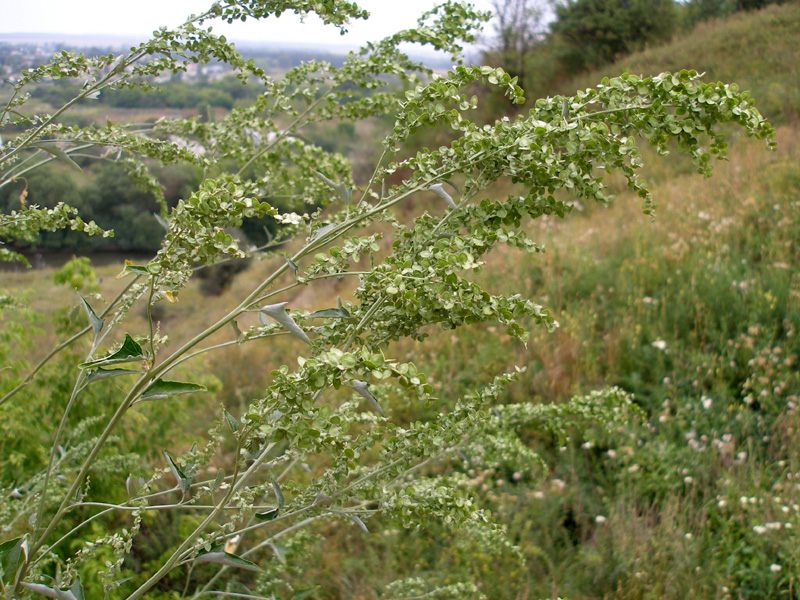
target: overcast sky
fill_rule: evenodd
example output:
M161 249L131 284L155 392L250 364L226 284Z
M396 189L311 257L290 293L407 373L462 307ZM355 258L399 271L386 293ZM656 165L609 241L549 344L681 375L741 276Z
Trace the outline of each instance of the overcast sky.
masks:
M51 33L141 36L143 40L155 29L161 26L173 27L182 23L189 14L201 12L211 6L211 0L135 0L128 2L117 0L26 0L14 3L11 10L11 0L0 0L0 9L5 5L0 22L0 42L4 33ZM349 35L342 37L334 27L325 27L317 17L310 17L303 23L292 15L287 14L278 19L271 18L266 21L215 25L214 31L236 41L309 42L315 44L344 44L356 46L366 41L379 39L404 28L413 26L419 14L433 6L436 0L357 0L358 4L372 13L368 21L358 21L349 26ZM471 0L477 8L489 10L491 0ZM484 33L491 33L488 26Z

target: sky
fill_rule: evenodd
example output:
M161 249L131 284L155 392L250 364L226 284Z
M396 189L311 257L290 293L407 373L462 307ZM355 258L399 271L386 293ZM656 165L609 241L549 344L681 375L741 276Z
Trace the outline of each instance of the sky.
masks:
M211 0L134 0L130 2L115 0L27 0L13 3L13 10L3 10L0 22L0 42L4 33L90 34L140 36L142 41L154 30L161 26L173 27L182 23L189 14L201 12L211 6ZM350 25L348 35L341 37L335 27L323 26L318 17L309 17L304 23L294 16L288 14L261 22L254 22L214 25L214 32L225 36L234 41L281 42L359 46L366 41L380 39L401 29L413 26L419 14L435 5L435 0L357 0L358 4L373 15L368 21L359 21ZM478 9L489 10L490 0L470 0ZM11 0L0 0L0 7L10 8ZM491 30L488 26L483 33L488 35Z

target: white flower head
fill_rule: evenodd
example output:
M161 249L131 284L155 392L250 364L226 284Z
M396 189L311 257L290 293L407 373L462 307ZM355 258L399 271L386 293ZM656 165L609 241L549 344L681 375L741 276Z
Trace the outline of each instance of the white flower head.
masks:
M657 340L653 342L652 341L651 346L652 346L659 350L665 351L667 347L667 345L666 341L662 340Z

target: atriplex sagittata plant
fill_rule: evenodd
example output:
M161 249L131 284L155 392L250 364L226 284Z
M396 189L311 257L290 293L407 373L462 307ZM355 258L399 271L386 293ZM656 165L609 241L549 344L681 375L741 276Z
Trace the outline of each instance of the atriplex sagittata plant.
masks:
M175 29L164 29L126 54L89 58L67 51L12 81L13 95L0 111L5 143L0 150L0 188L55 160L80 169L74 157L94 153L124 164L140 185L158 195L162 192L147 165L184 162L202 167L206 178L194 194L158 215L167 232L160 250L147 264L126 264L127 288L113 300L79 298L90 324L67 338L30 371L10 370L2 376L0 411L7 411L53 358L67 348L79 347L85 358L73 368L72 392L51 405L62 417L43 467L23 480L0 481L0 584L5 598L35 595L74 600L91 597L140 598L177 568L187 572L183 596L218 594L239 582L264 597L301 597L301 565L285 566L311 539L302 533L320 521L340 520L366 531L375 514L411 528L435 518L479 541L487 552L515 552L501 525L493 521L458 484L464 474L446 465L516 463L528 470L540 461L517 434L525 426L561 433L570 424L601 423L605 428L635 417L631 397L613 388L560 405L502 404L503 389L518 373L485 373L486 386L458 399L446 398L448 409L428 422L395 423L388 398L399 393L436 406L433 387L416 365L391 357L392 342L406 337L422 341L431 325L449 329L493 320L518 342L527 341L526 323L553 329L559 325L547 309L519 295L497 295L481 288L470 275L483 267L482 257L499 243L536 253L543 249L524 232L527 221L546 215L567 216L569 194L603 203L610 201L603 174L620 173L651 215L656 206L637 171L642 161L636 144L645 139L665 155L671 148L689 156L703 176L711 175L712 159L726 156L723 124L740 125L748 135L770 140L774 131L735 84L706 83L692 70L643 78L627 74L571 96L539 99L527 114L479 127L467 117L478 101L466 93L475 84L498 86L517 104L524 99L516 81L500 69L459 64L444 76L436 75L398 49L401 42L425 44L457 56L488 16L449 0L423 15L417 26L350 53L341 68L312 60L273 79L209 29L209 21L259 19L284 13L315 14L336 28L368 15L354 4L343 0L223 0ZM174 380L174 367L219 347L270 343L270 338L287 333L299 338L298 354L272 373L272 384L237 418L221 411L205 443L179 457L166 450L144 476L118 476L119 500L96 496L90 480L95 470L108 465L108 444L141 402L181 403L176 396L203 390L202 384ZM242 82L262 89L253 106L233 109L220 120L166 119L147 125L64 126L59 118L73 106L117 87L154 87L154 77L213 60L230 64ZM276 256L276 246L292 250L265 279L216 322L200 324L194 336L178 348L167 348L151 309L158 301L177 302L195 270L255 254ZM355 186L347 159L323 150L300 132L309 123L383 116L395 118L369 182ZM0 216L0 239L33 240L38 231L69 228L93 235L111 235L63 204L50 209L27 205L22 195L20 208ZM137 532L149 511L186 511L195 517L177 544L129 580L121 574L137 551ZM359 278L353 299L314 314L290 309L290 291L333 277ZM89 390L109 378L108 412L93 437L67 431L68 417ZM82 81L80 93L51 115L26 112L30 85L62 77ZM479 597L477 581L445 585L414 578L389 584L383 596ZM227 232L248 217L271 217L283 225L281 236L264 249L244 248ZM449 146L410 152L408 137L422 128L451 127L456 139ZM407 223L392 212L407 199L431 191L438 205ZM329 206L323 213L279 212L267 200L278 195ZM502 198L482 196L488 185L506 178L525 193ZM140 331L126 330L126 316L137 306L145 306L149 327ZM224 328L231 336L227 343L209 346L208 337ZM89 543L81 535L90 521L104 532ZM236 445L223 470L219 449L222 442ZM262 319L245 331L237 325L248 312ZM376 223L391 231L392 245L381 245ZM8 248L0 248L3 260L25 260ZM3 297L3 310L12 312L18 300ZM170 440L153 440L160 451Z

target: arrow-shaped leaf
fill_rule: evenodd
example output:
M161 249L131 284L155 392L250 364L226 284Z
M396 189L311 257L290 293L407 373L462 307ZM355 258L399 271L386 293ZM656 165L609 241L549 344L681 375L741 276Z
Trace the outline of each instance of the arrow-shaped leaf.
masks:
M79 295L79 298L89 318L95 337L99 334L102 329L105 320L99 318L88 303L83 297Z
M269 545L273 551L276 557L282 564L286 564L286 556L285 549L282 545L271 543Z
M380 416L385 416L378 402L370 392L368 386L366 382L360 380L354 379L352 382L353 389L357 392L363 397L368 400L373 407L378 412Z
M169 224L161 215L157 213L153 213L153 215L157 222L169 233L170 229Z
M220 489L221 486L225 479L225 473L223 469L219 469L216 476L215 481L211 484L210 489L211 492L215 492Z
M358 516L354 515L350 515L350 518L354 524L358 526L364 533L369 534L369 530L363 522Z
M263 521L269 521L273 520L279 515L280 509L276 507L270 510L264 512L258 513L253 514L258 520Z
M87 378L87 384L95 381L127 375L136 374L140 374L141 371L125 369L106 369L98 368L90 373Z
M199 392L208 390L205 386L198 384L186 382L168 381L159 378L152 382L142 393L140 397L141 401L147 401L165 398L177 395Z
M82 169L57 143L53 142L40 141L32 144L31 145L44 151L50 154L58 160L64 163L74 170L82 173Z
M85 369L98 367L113 364L143 360L144 358L141 346L127 333L125 339L119 350L105 357L79 364L79 368Z
M70 589L70 591L74 597L78 600L84 600L84 591L81 583L80 578L76 578L75 582L73 584Z
M453 209L458 208L453 199L448 192L444 190L442 183L438 183L429 187L428 189L443 199L444 199L448 206Z
M200 554L195 558L195 562L208 562L250 571L260 572L260 568L254 563L233 554L222 551L216 551Z
M168 451L164 450L163 453L172 471L178 482L180 488L185 495L191 484L191 478L187 477L171 456Z
M25 537L19 537L0 543L0 583L13 583L17 572L20 566L27 562L27 542ZM4 582L4 578L9 580Z
M295 275L298 273L299 268L297 264L290 258L287 256L285 256L285 259L289 267L291 268Z
M278 508L283 508L285 503L285 499L280 487L277 481L272 477L271 482L278 504Z
M334 318L355 320L350 314L349 312L344 309L336 308L337 309L331 308L329 309L323 309L315 312L309 315L308 314L308 318Z
M238 431L239 426L238 422L227 410L223 410L224 416L226 422L230 428L234 433Z
M298 326L290 315L286 312L285 308L286 302L270 305L261 308L260 314L265 314L276 321L291 333L311 346L311 342L303 330Z
M55 588L51 588L42 584L23 582L20 585L31 591L46 597L58 600L78 600L71 590L60 590Z

